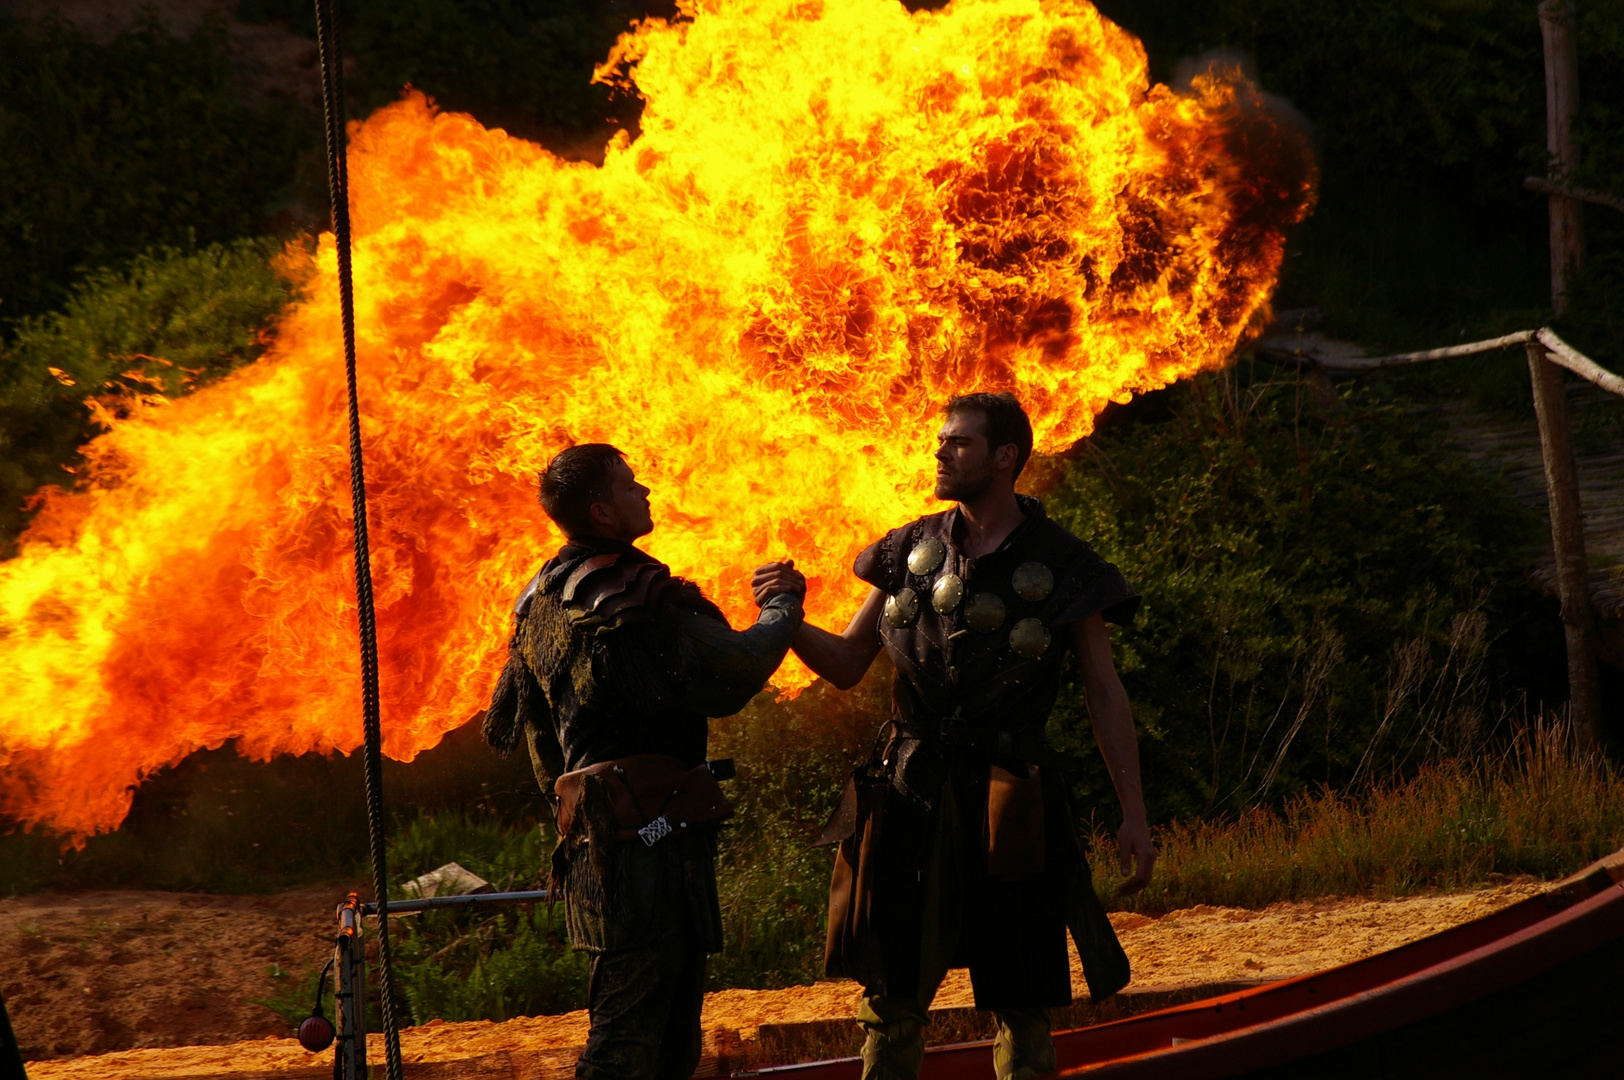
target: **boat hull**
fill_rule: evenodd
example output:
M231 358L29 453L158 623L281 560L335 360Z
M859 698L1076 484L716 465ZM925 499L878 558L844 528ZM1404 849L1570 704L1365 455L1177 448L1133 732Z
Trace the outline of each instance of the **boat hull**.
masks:
M1062 1076L1080 1080L1344 1080L1394 1080L1467 1076L1477 1079L1620 1074L1618 1040L1624 1025L1624 850L1541 894L1478 920L1345 966L1054 1036ZM931 1048L926 1055L921 1080L984 1080L991 1075L990 1043ZM862 1066L856 1058L761 1070L796 1080L858 1080Z

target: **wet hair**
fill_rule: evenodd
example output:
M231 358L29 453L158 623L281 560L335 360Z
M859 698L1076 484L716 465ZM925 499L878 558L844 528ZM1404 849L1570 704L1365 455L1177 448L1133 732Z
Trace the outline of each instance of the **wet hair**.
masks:
M609 501L611 494L611 477L614 464L625 461L623 453L614 446L600 443L574 445L558 453L539 474L539 500L544 510L568 537L591 532L590 508L593 503Z
M949 417L972 410L981 412L985 418L989 453L1005 445L1014 445L1017 450L1013 476L1018 477L1029 459L1033 448L1033 435L1029 417L1011 392L996 393L979 393L957 396L951 399L944 408L944 414Z

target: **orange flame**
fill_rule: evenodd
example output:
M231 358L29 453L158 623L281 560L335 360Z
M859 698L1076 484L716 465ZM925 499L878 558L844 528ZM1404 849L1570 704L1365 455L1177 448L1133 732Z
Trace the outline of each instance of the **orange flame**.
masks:
M505 647L510 597L557 542L533 498L535 470L571 441L617 443L656 494L651 551L701 583L738 625L754 617L745 582L754 564L792 556L811 578L810 616L841 622L865 589L848 574L853 554L882 531L930 508L933 436L941 403L955 391L1012 389L1031 410L1040 451L1059 451L1087 434L1103 405L1222 364L1274 286L1285 227L1307 212L1313 164L1240 78L1200 77L1186 94L1148 84L1143 48L1081 0L957 0L944 11L914 14L882 0L706 0L679 22L648 21L623 38L599 77L633 84L646 101L640 137L614 139L602 167L570 162L410 94L350 130L359 360L377 588L386 753L408 760L483 706ZM0 663L12 674L0 714L1 813L78 837L119 824L143 775L232 738L247 755L353 750L361 740L334 248L324 235L304 299L284 314L267 357L226 380L161 408L142 407L89 446L88 480L71 494L50 492L16 559L0 566ZM792 661L777 684L792 693L810 678Z

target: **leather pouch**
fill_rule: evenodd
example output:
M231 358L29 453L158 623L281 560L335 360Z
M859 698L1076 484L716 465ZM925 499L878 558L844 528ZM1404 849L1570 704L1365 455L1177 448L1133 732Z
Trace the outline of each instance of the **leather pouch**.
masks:
M697 824L723 820L732 816L734 811L706 763L692 768L676 758L660 755L633 755L562 774L553 786L558 799L558 829L561 836L569 835L570 823L581 801L585 777L598 774L607 785L618 841L627 842L641 839L650 844L670 832L681 832ZM663 817L665 824L648 833L649 827Z
M986 827L987 871L992 878L1009 881L1025 880L1043 873L1046 863L1045 830L1041 778L1038 766L1028 765L1029 776L1023 777L993 764L989 772Z
M830 888L824 967L825 978L864 978L863 952L870 935L870 901L876 869L875 864L884 817L887 782L861 768L855 771L835 812L818 840L818 846L837 845Z

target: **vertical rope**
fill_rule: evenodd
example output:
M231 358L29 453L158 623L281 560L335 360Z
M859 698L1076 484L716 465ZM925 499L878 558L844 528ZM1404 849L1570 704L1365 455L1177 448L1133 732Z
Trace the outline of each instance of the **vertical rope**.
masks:
M381 767L381 736L378 664L357 382L350 226L347 184L345 113L342 80L342 64L334 0L315 0L323 97L329 185L338 267L343 337L348 388L348 426L354 524L354 546L363 690L364 770L373 883L378 906L378 932L380 963L380 1005L384 1029L387 1080L403 1080L388 921Z

